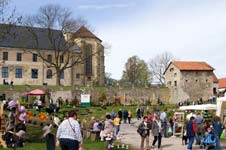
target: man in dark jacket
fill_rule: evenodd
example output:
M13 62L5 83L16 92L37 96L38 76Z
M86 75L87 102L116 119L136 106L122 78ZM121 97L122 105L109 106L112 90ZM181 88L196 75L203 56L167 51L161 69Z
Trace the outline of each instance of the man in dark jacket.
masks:
M124 110L123 115L124 123L127 123L128 115L128 111L126 110Z
M120 120L122 120L122 111L121 108L118 112L118 117L119 115Z
M214 135L216 139L216 150L220 150L221 149L220 146L220 136L223 130L222 125L222 123L220 121L220 117L218 116L214 116L212 124L213 130Z
M146 149L149 149L149 140L150 130L149 132L150 128L150 124L149 126L147 116L145 116L144 115L143 120L139 126L138 129L138 133L140 134L141 138L141 149L143 150L144 148L144 142L146 139Z
M192 150L192 146L194 141L194 139L196 135L196 131L195 118L193 116L189 119L191 120L187 123L186 128L187 132L187 136L189 140L188 147L187 145L187 150Z

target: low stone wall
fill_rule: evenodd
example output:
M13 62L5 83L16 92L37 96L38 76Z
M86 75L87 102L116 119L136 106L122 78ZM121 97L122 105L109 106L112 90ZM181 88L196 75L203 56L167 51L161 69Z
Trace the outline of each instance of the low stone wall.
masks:
M102 88L98 89L94 88L93 89L87 90L85 92L86 93L91 95L91 102L96 103L98 103L100 95L105 95L106 97L106 103L110 103L114 102L116 97L120 97L121 103L139 104L144 103L148 103L155 104L157 103L157 99L159 98L165 103L169 103L170 96L170 92L168 88L157 88L152 87L154 88L125 88L127 89L119 88ZM64 100L72 101L75 97L79 100L80 100L80 95L85 91L79 90L71 90L65 91L61 90L63 91L51 91L50 94L54 101L58 98L60 97ZM20 96L24 95L25 91L17 91L9 90L7 91L0 91L0 94L4 93L6 94L6 98L16 98Z
M168 103L170 98L170 93L168 88L145 88L125 89L118 89L114 88L110 89L108 88L105 88L101 89L97 89L87 90L84 92L91 95L91 102L96 103L98 103L99 99L99 98L103 93L106 97L106 103L110 103L114 102L116 97L120 97L121 103L139 104L142 103L149 103L156 104L157 102L158 96L164 103ZM80 96L83 92L79 90L75 90L73 91L57 91L51 92L51 97L54 99L58 97L62 97L64 100L67 99L70 101L76 97L77 97L78 100L80 100Z

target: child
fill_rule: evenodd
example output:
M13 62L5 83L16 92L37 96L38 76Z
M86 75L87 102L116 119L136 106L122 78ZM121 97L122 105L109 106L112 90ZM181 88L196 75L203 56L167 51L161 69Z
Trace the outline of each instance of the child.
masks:
M187 135L186 137L187 132L186 129L185 129L182 136L182 145L187 145Z
M207 132L205 137L204 138L203 144L204 148L209 149L215 149L215 147L216 139L212 131L212 128L208 128L207 131L209 132ZM202 146L201 147L202 149Z

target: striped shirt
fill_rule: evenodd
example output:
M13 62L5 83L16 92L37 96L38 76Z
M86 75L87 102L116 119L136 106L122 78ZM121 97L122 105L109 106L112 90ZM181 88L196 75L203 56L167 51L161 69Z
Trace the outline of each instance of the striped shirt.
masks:
M81 133L80 126L77 120L72 119L74 118L70 118L65 120L60 124L60 126L58 128L56 137L59 139L63 138L66 139L76 140L81 143L82 143L82 137ZM70 124L69 122L70 120ZM71 123L71 127L70 125Z

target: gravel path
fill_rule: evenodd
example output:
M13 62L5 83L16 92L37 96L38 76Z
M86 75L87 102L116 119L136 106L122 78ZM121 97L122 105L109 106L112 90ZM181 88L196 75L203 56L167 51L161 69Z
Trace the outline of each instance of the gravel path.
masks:
M140 123L138 122L133 122L133 125L125 124L121 124L121 128L120 135L121 137L119 141L123 143L128 144L135 148L135 150L139 150L140 144L140 137L137 132L137 128L136 126ZM162 150L186 150L186 145L182 145L182 141L181 138L170 137L168 138L162 138ZM200 150L199 146L193 144L193 150ZM220 149L225 150L226 150L226 144L221 144L222 148ZM149 144L150 146L153 140L153 137L151 136L150 135L150 140ZM157 150L156 146L153 150ZM157 143L156 144L157 146Z

